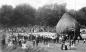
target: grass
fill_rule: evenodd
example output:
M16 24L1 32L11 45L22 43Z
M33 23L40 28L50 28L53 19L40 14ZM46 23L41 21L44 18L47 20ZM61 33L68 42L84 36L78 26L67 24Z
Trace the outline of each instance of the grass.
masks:
M32 49L30 46L28 49L21 49L20 47L18 47L14 49L14 48L11 47L8 47L4 49L3 50L2 52L86 52L86 44L83 44L81 40L80 44L77 46L76 50L67 50L67 51L60 50L60 47L58 47L60 45L58 44L58 46L56 46L55 44L52 44L52 47L56 47L56 48L51 48L50 46L49 48L43 47L43 48L39 46L39 47L33 47ZM1 33L0 31L0 41L2 37L2 34L4 34L4 32ZM45 50L45 49L47 49ZM82 44L81 43L82 43ZM42 46L43 46L43 45ZM1 46L0 46L1 47ZM0 50L1 50L1 49ZM1 51L0 51L1 52Z
M11 46L10 48L7 48L3 49L3 52L48 52L46 51L42 48L38 47L30 48L30 47L27 49L23 49L19 47L15 49L14 50Z

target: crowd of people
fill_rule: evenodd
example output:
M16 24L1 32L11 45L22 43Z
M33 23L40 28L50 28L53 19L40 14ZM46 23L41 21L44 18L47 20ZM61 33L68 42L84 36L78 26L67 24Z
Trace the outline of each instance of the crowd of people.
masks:
M40 43L48 44L48 42L55 42L53 43L57 42L58 38L53 39L48 37L42 36L43 35L39 36L41 35L35 35L31 33L40 32L55 32L55 29L47 26L46 27L44 26L40 26L34 25L36 26L24 27L15 27L17 28L14 27L10 28L6 28L4 31L6 37L3 39L2 40L2 44L7 45L7 47L12 47L13 45L13 48L18 47L16 46L20 47L25 48L28 46L26 45L28 41L32 42L33 46L38 46L39 42ZM51 29L52 29L52 30L51 31Z
M5 44L7 47L13 47L13 48L20 47L22 48L25 49L25 48L28 48L28 45L27 44L28 44L28 42L32 42L32 46L38 46L39 45L39 43L44 43L44 44L48 44L49 42L58 43L62 42L62 47L61 48L63 50L64 45L66 45L65 47L66 47L65 49L67 49L67 45L70 45L70 43L67 41L66 40L68 40L69 39L68 34L65 35L65 36L60 36L59 35L54 38L50 38L50 37L44 35L44 36L43 35L35 34L34 33L43 32L45 33L45 32L55 32L55 27L48 27L48 26L38 26L38 25L35 25L35 26L29 26L29 27L12 27L12 28L7 28L4 30L4 34L2 39L2 45L4 45L4 46L2 46L4 48L5 47ZM73 45L73 41L71 41L72 43L71 45ZM69 33L69 34L72 34L72 33ZM84 43L85 43L85 40L84 40ZM74 34L74 33L73 33ZM57 34L56 34L57 35ZM66 41L66 42L65 42ZM69 43L69 44L68 43Z
M9 31L14 32L28 32L26 33L33 32L56 32L55 27L45 26L40 25L36 25L32 26L34 25L30 25L27 27L24 26L20 27L22 26L16 27L16 26L8 28L5 28L5 31L11 32Z
M47 37L41 36L37 35L39 36L35 36L31 34L30 34L26 36L25 34L25 36L20 34L16 34L18 35L9 35L5 40L8 47L12 46L16 47L15 46L23 47L21 48L26 48L28 46L26 44L29 42L27 41L32 42L33 46L38 46L39 43L49 44L47 43L51 42L55 43L58 42L58 37L54 39ZM3 39L2 41L4 42Z

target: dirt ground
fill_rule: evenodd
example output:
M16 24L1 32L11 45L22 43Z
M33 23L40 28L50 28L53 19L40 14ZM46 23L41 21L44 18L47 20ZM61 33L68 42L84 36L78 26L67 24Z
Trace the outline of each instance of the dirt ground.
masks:
M48 45L44 45L43 43L39 43L38 47L34 49L40 49L43 50L43 51L40 51L40 52L86 52L86 43L85 44L83 44L83 41L80 41L80 43L76 43L75 48L72 48L71 50L62 50L60 48L61 47L61 44L54 44L54 43L49 43L49 46ZM1 49L0 49L0 52L26 52L26 51L23 50L19 48L16 49L15 50L7 50L6 48L4 51L1 51ZM36 51L27 51L27 52L36 52ZM37 48L40 47L40 48ZM11 49L9 48L9 49ZM43 49L44 49L44 50ZM45 50L45 51L44 51Z
M81 39L80 43L76 43L76 44L75 48L73 48L70 50L61 50L60 47L61 49L61 44L59 44L49 43L49 47L48 45L44 45L43 43L39 43L38 47L40 48L36 48L34 49L39 49L43 50L38 52L85 52L86 52L86 42L84 45L82 40ZM0 46L0 52L37 52L35 51L25 51L19 48L15 49L16 50L11 50L11 48L3 50L1 48L1 43ZM1 32L0 34L0 43L1 41ZM44 50L45 50L46 51L44 51Z
M86 52L86 42L84 45L82 40L81 42L80 40L80 43L77 43L74 48L71 48L71 50L61 50L60 47L61 49L61 44L56 44L50 43L50 44L49 48L47 45L43 45L40 47L45 47L43 48L49 52ZM40 43L39 47L41 45Z

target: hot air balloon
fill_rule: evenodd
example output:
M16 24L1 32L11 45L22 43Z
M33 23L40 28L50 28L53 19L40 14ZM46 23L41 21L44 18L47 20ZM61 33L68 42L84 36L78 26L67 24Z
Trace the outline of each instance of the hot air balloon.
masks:
M74 41L75 44L75 41L79 35L80 39L81 38L80 33L80 26L77 20L75 20L75 18L68 13L64 13L60 20L59 21L56 26L56 33L60 35L60 36L64 36L68 35L68 40L72 40L71 39ZM71 41L69 41L69 42L70 42Z

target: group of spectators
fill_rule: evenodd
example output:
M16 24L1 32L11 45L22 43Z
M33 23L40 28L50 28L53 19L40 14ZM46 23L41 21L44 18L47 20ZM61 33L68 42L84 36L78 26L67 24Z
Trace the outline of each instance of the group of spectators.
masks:
M34 46L38 46L39 42L40 43L48 44L48 42L59 42L57 41L58 39L59 38L53 39L48 37L40 36L41 35L35 36L31 34L27 35L24 34L27 34L31 32L31 33L38 32L55 32L55 30L52 26L52 28L48 26L44 27L46 26L42 26L34 25L36 26L22 27L18 27L6 28L4 31L6 37L2 39L2 44L5 45L9 46L7 47L13 46L13 48L18 47L18 46L24 48L26 48L28 46L26 45L28 41L31 41L33 45ZM15 32L16 34L17 35L14 34ZM23 35L20 34L23 33ZM4 47L5 46L3 46L3 47Z
M33 46L38 46L39 42L40 43L48 44L50 42L57 43L59 39L58 38L58 37L54 39L42 36L35 36L31 34L26 36L19 34L17 36L15 35L10 35L6 38L2 40L2 45L4 41L4 44L7 44L8 47L12 47L13 45L13 48L18 47L27 48L28 47L27 43L28 45L28 42L32 42ZM6 41L6 42L5 43L5 41Z
M32 25L27 26L29 27L23 27L25 26L20 27L16 27L16 26L8 28L5 28L5 31L8 31L11 32L9 31L14 32L28 32L26 33L33 32L55 32L55 30L56 32L55 27L46 26L36 25L32 26Z

